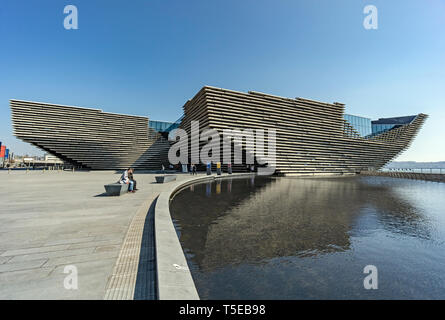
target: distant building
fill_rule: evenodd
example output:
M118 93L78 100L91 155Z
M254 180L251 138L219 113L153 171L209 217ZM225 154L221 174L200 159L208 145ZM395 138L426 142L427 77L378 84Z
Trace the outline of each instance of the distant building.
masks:
M44 157L44 161L47 163L53 163L58 164L56 163L60 164L64 161L55 156L49 154L45 154Z

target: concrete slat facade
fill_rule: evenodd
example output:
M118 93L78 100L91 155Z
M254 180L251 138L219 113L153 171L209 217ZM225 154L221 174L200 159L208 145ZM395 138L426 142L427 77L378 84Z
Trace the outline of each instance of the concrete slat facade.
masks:
M222 137L223 129L276 129L276 173L286 175L355 173L366 170L375 170L380 168L407 148L417 134L427 117L425 114L418 114L412 122L402 126L371 137L362 137L344 118L344 104L338 103L326 103L300 98L291 99L255 92L246 93L206 86L199 91L194 98L188 101L184 106L184 118L180 126L191 136L191 121L199 120L200 130L209 129L216 129ZM235 171L240 170L245 170L245 166L234 166ZM244 146L248 153L254 149L249 146ZM201 143L201 147L206 143ZM191 150L189 145L189 155Z
M188 133L189 163L192 149L190 138L191 134L191 121L199 121L200 131L207 129L214 129L222 135L223 129L274 129L276 133L276 173L284 175L309 175L354 173L379 169L407 148L408 148L428 116L420 113L411 122L390 130L372 136L362 137L344 117L344 103L327 103L301 98L286 98L252 91L247 93L206 86L184 105L184 114L180 127ZM130 166L146 169L159 169L162 163L167 163L167 155L170 143L157 132L148 127L148 118L144 117L107 113L100 110L17 100L10 100L14 133L19 138L70 162L92 169L123 169ZM254 154L254 145L243 145L244 153ZM234 171L245 171L245 165L233 165ZM265 134L264 151L267 155L267 133ZM200 142L199 151L204 146L205 142ZM234 159L232 146L232 165ZM223 162L222 151L220 161Z
M166 161L169 144L160 134L148 127L148 117L134 116L103 112L102 110L58 105L36 102L16 100L10 100L14 133L19 139L32 144L64 160L76 165L92 169L125 169L131 166L146 169L160 169L162 161Z

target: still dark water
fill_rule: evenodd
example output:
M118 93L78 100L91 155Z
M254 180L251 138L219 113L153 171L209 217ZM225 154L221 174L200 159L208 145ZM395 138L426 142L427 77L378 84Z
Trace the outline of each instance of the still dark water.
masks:
M201 299L445 299L445 184L383 177L319 178L315 179L287 178L257 178L235 179L194 185L177 193L170 205L171 213L196 286ZM362 282L366 276L363 272L366 265L375 265L378 271L378 290L366 290Z

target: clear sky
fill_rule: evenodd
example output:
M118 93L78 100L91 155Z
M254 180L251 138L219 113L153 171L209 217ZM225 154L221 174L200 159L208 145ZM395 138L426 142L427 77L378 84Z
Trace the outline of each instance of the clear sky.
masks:
M324 101L345 103L347 113L373 118L428 113L430 117L409 150L396 160L433 161L445 160L445 0L226 0L222 1L202 0L137 0L127 1L69 0L37 1L1 0L0 5L0 140L17 154L36 154L38 150L13 138L9 102L11 98L87 107L97 107L105 111L148 116L152 120L174 121L182 115L182 105L203 86L208 85L241 91L254 90L287 97L301 97ZM79 30L64 30L64 5L77 5L79 17ZM378 10L378 30L366 30L363 26L365 5L375 5Z

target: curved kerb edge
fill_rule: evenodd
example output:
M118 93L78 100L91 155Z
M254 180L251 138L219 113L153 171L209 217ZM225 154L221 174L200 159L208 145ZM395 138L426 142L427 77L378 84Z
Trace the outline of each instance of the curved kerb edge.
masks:
M172 196L181 189L189 185L205 181L256 175L251 173L239 174L215 176L206 176L176 183L170 190L161 192L156 202L154 219L155 229L156 262L157 270L157 296L159 300L199 300L199 296L190 271L188 267L187 261L177 235L169 210L169 203Z
M157 200L150 199L145 201L138 209L130 224L125 237L118 257L109 280L106 286L104 300L130 300L134 299L135 290L138 274L139 263L141 258L141 251L146 218L152 203Z

